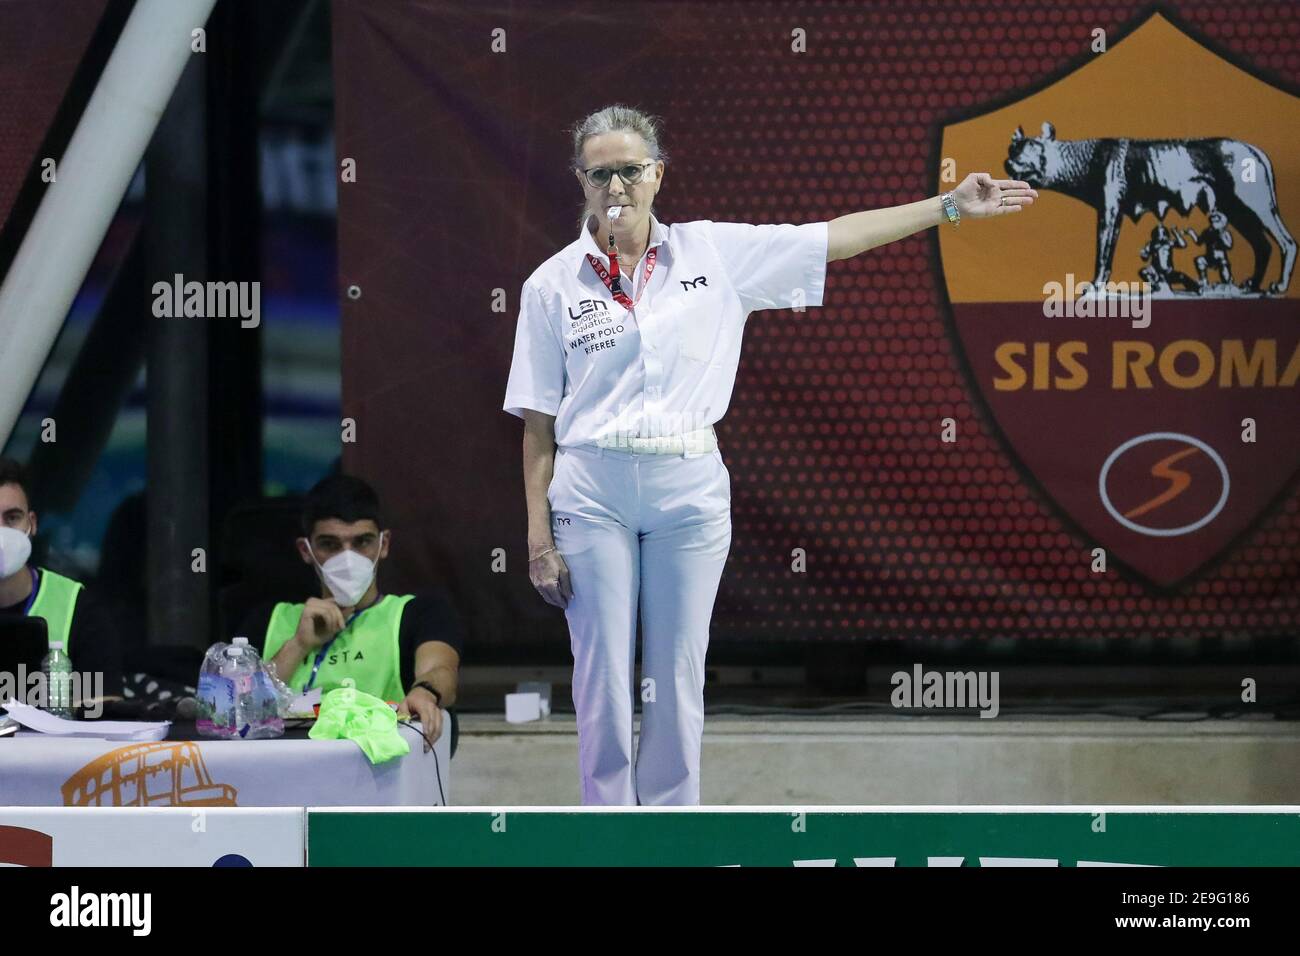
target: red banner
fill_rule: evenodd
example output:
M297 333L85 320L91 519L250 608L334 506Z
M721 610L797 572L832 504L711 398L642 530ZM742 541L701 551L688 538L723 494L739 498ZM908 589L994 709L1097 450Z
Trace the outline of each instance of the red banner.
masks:
M5 94L0 100L0 229L6 225L13 202L35 160L36 154L105 7L105 0L3 0L0 4L0 88Z
M734 542L714 617L714 642L855 640L893 637L1294 635L1300 616L1300 496L1298 492L1300 281L1289 274L1300 224L1300 8L1284 2L1252 5L1248 23L1222 2L1178 2L1156 13L1137 4L845 4L624 3L467 8L457 3L335 0L338 157L355 161L356 181L340 184L340 284L343 296L344 413L357 424L343 462L379 486L396 530L389 588L437 582L453 590L479 641L565 643L563 620L527 582L519 421L501 412L522 280L574 237L582 197L571 171L569 129L586 114L615 100L663 116L668 165L656 215L668 221L808 222L934 196L974 170L1034 181L1041 197L1030 212L925 233L829 266L824 308L751 316L732 406L717 431L732 477ZM1150 319L1078 315L1079 282L1148 283Z

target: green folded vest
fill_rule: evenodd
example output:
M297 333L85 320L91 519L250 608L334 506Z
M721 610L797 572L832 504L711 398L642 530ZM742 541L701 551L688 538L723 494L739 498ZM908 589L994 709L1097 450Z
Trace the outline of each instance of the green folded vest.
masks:
M62 642L64 652L71 657L72 651L70 644L71 628L76 604L83 585L78 582L40 567L38 592L27 616L43 618L47 622L48 639L51 643Z
M329 646L312 687L321 689L323 694L346 685L390 702L400 702L406 695L401 678L400 629L402 612L414 595L386 595L375 604L356 615ZM263 659L269 662L296 632L305 604L278 603L272 612L265 637ZM299 662L291 675L280 675L287 685L299 693L305 689L320 649L316 649Z

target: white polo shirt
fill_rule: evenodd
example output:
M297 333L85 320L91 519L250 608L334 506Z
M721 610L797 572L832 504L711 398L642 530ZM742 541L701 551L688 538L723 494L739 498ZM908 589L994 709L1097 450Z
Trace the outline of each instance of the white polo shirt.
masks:
M557 445L568 446L594 442L614 434L645 438L681 434L714 424L724 416L732 394L745 322L751 311L821 305L825 283L828 223L758 225L701 221L663 226L651 215L651 244L659 256L647 288L641 290L646 260L637 263L634 278L624 264L623 289L637 304L630 312L616 301L585 256L591 252L608 268L608 257L585 227L577 240L544 262L524 283L504 410L521 418L526 408L554 415Z

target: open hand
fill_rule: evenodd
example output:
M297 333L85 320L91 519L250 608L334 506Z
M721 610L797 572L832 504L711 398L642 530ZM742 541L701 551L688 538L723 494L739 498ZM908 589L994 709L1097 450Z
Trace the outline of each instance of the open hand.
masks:
M443 716L435 696L423 687L416 687L411 690L399 705L396 712L399 719L415 716L420 720L425 752L429 752L442 733Z
M1018 212L1025 206L1032 205L1039 193L1024 181L1005 179L995 179L985 172L969 174L952 192L961 217L984 218Z

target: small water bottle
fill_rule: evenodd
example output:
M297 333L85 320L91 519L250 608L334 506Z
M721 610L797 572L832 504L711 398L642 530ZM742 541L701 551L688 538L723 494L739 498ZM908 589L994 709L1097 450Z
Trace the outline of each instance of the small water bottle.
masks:
M70 658L64 651L62 641L52 641L49 645L49 650L40 664L46 690L46 711L55 716L70 719L74 716L73 707L71 681L72 668Z
M223 642L218 642L209 648L205 656L197 683L197 702L196 729L200 736L222 738L232 736L235 716L234 684L223 675L225 652L229 645Z
M252 690L252 670L247 637L235 637L226 651L226 662L222 672L232 681L234 692L234 736L242 738L247 737L253 717L253 710L251 706Z
M246 637L235 637L231 646L238 648L242 668L236 696L240 707L239 734L246 739L265 739L283 735L283 721L279 716L275 692L256 649L252 647Z

